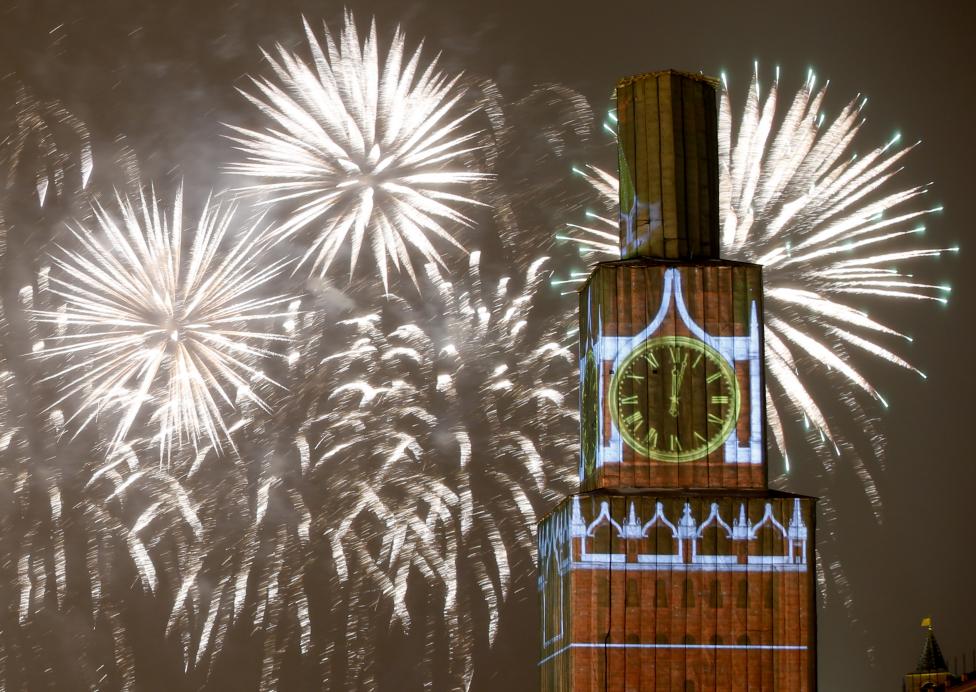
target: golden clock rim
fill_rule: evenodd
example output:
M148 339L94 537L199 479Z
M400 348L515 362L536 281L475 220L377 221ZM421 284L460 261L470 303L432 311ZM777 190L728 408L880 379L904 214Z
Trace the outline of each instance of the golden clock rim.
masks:
M612 375L608 392L611 419L625 442L636 452L652 460L668 463L686 463L704 458L719 448L734 431L741 411L741 392L734 368L719 351L701 339L680 335L660 336L645 340L627 355ZM676 454L665 452L654 452L638 442L618 421L617 396L620 375L639 354L658 344L674 345L679 344L695 348L699 348L717 363L731 385L732 389L733 413L727 419L720 432L702 448Z

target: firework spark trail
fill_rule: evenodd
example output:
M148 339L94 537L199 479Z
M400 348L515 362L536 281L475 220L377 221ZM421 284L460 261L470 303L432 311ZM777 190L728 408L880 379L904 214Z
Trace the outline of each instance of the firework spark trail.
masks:
M109 448L125 439L147 401L160 430L158 437L161 458L168 458L174 446L188 438L196 446L204 436L214 445L230 439L221 404L232 405L236 395L267 407L257 391L273 383L258 367L259 358L276 354L254 343L286 338L254 329L254 324L281 316L279 306L291 298L281 296L265 297L261 294L282 270L283 262L260 266L259 221L230 241L236 211L208 201L189 237L190 255L184 259L182 189L178 190L170 219L153 193L149 200L118 197L119 218L98 204L94 208L94 228L78 226L71 231L80 249L63 248L53 260L58 271L50 276L51 293L65 301L63 310L35 312L36 320L59 325L64 329L38 350L37 357L68 362L50 378L63 381L55 408L79 398L73 418L85 415L79 430L103 411L119 407L122 415Z
M95 636L77 641L78 658L69 665L75 678L94 688L108 676L95 674L98 659L114 667L113 685L122 690L134 689L135 672L129 638L120 620L124 601L107 592L105 586L117 579L116 542L125 532L100 504L74 495L74 484L90 470L90 450L81 445L68 449L62 409L36 407L43 395L36 363L18 355L48 335L25 316L34 307L35 290L29 286L20 289L21 304L7 300L0 308L0 331L4 344L0 358L0 487L3 491L0 548L8 557L0 576L0 597L6 614L0 627L0 687L25 690L31 682L51 686L56 675L49 653L56 622L75 605L91 608L90 630ZM0 162L5 180L0 194L0 249L5 291L14 291L9 280L20 275L14 263L24 259L8 255L6 220L20 232L12 243L26 253L46 244L56 232L44 216L53 199L69 207L80 200L94 168L88 128L56 101L40 101L24 85L17 85L8 130L0 142ZM72 547L76 540L88 545L84 570L73 572ZM88 583L90 600L82 605L75 601L77 588ZM19 204L31 188L42 209ZM112 644L93 656L102 635ZM33 266L37 257L27 253L27 267ZM37 284L46 283L46 273L42 271Z
M545 298L543 270L526 258L524 210L485 178L473 180L504 245L515 252L509 279L482 284L480 258L453 283L435 264L415 277L439 308L429 311L415 294L376 300L374 287L359 287L371 309L337 327L318 312L300 312L295 301L269 312L269 325L245 344L263 355L281 348L280 334L296 340L286 358L269 361L269 375L291 389L273 414L238 387L233 446L220 450L206 434L198 448L169 444L170 464L154 462L152 430L168 391L165 381L140 402L128 392L107 393L98 416L78 405L97 383L65 399L65 376L43 381L48 357L19 360L18 373L36 381L32 418L45 428L33 441L11 415L7 448L0 451L0 473L22 491L7 506L26 526L0 534L12 558L2 597L13 615L0 642L4 680L11 689L47 665L20 642L39 637L52 619L86 612L92 637L78 638L77 672L92 685L134 689L140 639L132 637L126 620L167 609L152 640L153 651L179 657L183 665L167 674L201 686L227 675L225 662L239 637L261 642L262 658L255 684L271 690L288 678L287 653L296 647L311 677L334 689L371 689L381 682L385 642L412 640L423 651L416 675L457 690L468 686L478 654L497 636L501 607L511 595L520 564L529 564L535 514L569 486L576 430L575 411L559 393L574 391L574 361L529 315ZM91 224L64 238L55 268L39 270L35 286L21 291L27 349L46 354L106 330L70 323L66 266L82 260L107 271L97 247L108 213L97 207ZM496 92L478 101L493 126L476 143L486 160L499 161L516 145L509 107ZM114 225L127 234L126 212L150 235L167 224L158 204L133 194ZM552 85L525 99L526 107L559 108L560 90ZM139 403L148 412L119 440L119 416ZM66 551L66 529L85 545L79 561ZM550 147L567 140L556 125L543 132ZM61 412L87 422L92 434L80 435ZM569 129L579 103L554 118ZM67 367L79 365L87 354L65 353ZM162 261L158 276L179 263ZM435 605L407 607L411 598ZM70 282L75 289L92 292L88 284ZM92 447L92 439L117 442ZM157 248L155 258L175 254ZM211 256L226 256L224 245Z
M207 679L232 629L244 622L263 638L260 688L273 690L281 681L283 654L295 644L327 688L365 690L376 684L382 645L395 632L425 643L421 678L435 679L434 663L447 662L447 687L464 690L473 678L472 650L497 634L500 610L512 587L513 565L530 562L536 514L571 484L578 420L574 403L562 393L573 388L576 358L559 343L557 332L531 324L530 314L546 290L545 259L533 263L522 273L487 282L481 277L480 253L472 253L469 271L452 283L432 264L423 275L425 302L391 295L373 311L332 324L318 311L300 311L294 302L283 322L297 343L285 378L292 392L273 416L255 406L234 450L222 458L212 450L188 451L167 468L141 466L136 459L119 456L93 476L88 486L113 502L129 502L140 508L125 523L125 544L145 591L157 592L161 583L174 584L167 633L180 639L186 665ZM407 608L408 594L418 590L436 605L414 613ZM480 602L489 606L487 631L471 615Z
M40 269L35 287L21 291L30 343L41 356L22 363L40 384L38 404L46 408L43 439L31 442L14 425L0 471L21 480L15 514L35 518L26 536L3 533L15 560L11 571L15 622L1 642L10 686L43 664L18 642L20 637L36 637L50 618L86 611L94 637L83 640L78 669L91 684L135 688L138 642L125 622L163 604L168 611L152 646L181 656L181 675L205 685L228 654L235 631L261 642L260 688L280 687L292 646L332 689L369 688L380 684L384 641L413 639L422 650L418 678L443 681L451 689L467 688L474 674L472 653L491 645L498 632L500 614L523 564L531 564L532 530L539 511L571 483L577 424L573 402L575 359L560 345L561 335L536 325L530 314L545 300L545 270L526 258L524 211L481 174L466 181L499 208L488 212L518 259L508 278L482 282L480 256L454 281L434 256L414 278L438 307L431 311L412 293L371 303L374 309L337 327L296 307L267 306L268 329L246 325L248 355L264 356L280 347L279 333L298 339L286 359L268 364L274 380L297 390L278 415L265 410L239 381L212 383L235 402L241 423L212 426L218 432L234 431L234 445L222 450L203 425L197 447L179 446L179 437L193 432L162 421L169 392L163 367L144 396L94 380L69 395L70 377L93 374L98 365L71 347L143 328L162 343L172 322L155 314L121 317L94 311L96 284L111 268L130 289L138 277L155 280L161 304L175 304L162 288L178 285L188 266L155 240L172 236L181 224L169 224L158 202L134 195L119 201L119 215L96 206L92 222L64 238L53 269ZM522 100L526 109L563 109L541 133L552 149L579 136L581 99L553 84ZM487 161L496 161L515 145L508 107L499 100L476 104L490 115L495 141L464 140ZM85 544L81 561L66 558L66 526ZM112 296L131 311L139 310L138 292L114 286ZM66 361L46 384L38 372L54 360ZM235 252L216 242L209 256L217 260ZM157 444L172 462L161 466L152 459ZM132 240L137 226L148 239L142 246ZM456 161L470 171L465 150ZM434 607L407 606L418 598ZM106 263L110 241L116 264ZM91 448L92 438L112 442ZM150 438L155 421L163 432ZM187 236L200 237L200 223ZM87 425L93 435L77 435Z
M2 363L2 353L44 352L69 340L68 306L61 304L67 289L57 281L79 276L41 266L34 285L20 289L21 304L3 306L14 311L14 326L25 329L22 334L3 333L6 349L0 351L0 488L5 489L0 544L10 558L2 569L0 597L8 614L0 626L0 685L6 689L24 689L68 672L85 686L134 690L137 674L130 617L142 618L154 609L149 603L174 601L168 637L152 637L154 651L163 652L176 640L188 661L195 643L193 627L180 616L207 612L201 605L209 592L196 578L215 549L203 549L205 542L228 533L222 523L227 513L214 512L212 506L226 493L236 499L246 482L221 468L220 484L203 488L181 468L172 473L150 460L144 463L142 450L151 446L148 440L121 441L110 447L92 445L92 440L114 440L120 416L103 415L119 401L128 401L122 392L102 410L103 416L88 417L93 435L77 436L66 428L64 411L73 401L52 405L52 383L45 383L47 359L15 357L12 363ZM124 247L104 242L98 220L87 236L85 228L65 240L62 263L80 259L104 273L118 268L108 252L119 251L118 263L149 247L155 254L141 256L145 264L132 266L130 275L115 271L113 281L141 277L147 285L160 289L151 297L163 306L174 294L165 294L162 278L175 285L193 271L206 279L197 283L197 297L215 317L222 301L239 291L243 299L259 298L274 278L274 269L265 278L247 265L255 255L244 251L247 238L221 244L221 234L229 236L233 210L211 209L211 220L202 219L190 236L199 241L201 229L211 228L211 241L199 242L187 254L187 262L178 261L186 246L150 246L153 229L157 241L183 231L178 221L171 228L155 203L129 201L128 213L148 232ZM41 215L25 220L14 195L23 195L23 183L37 181L37 195L49 204L54 192L66 203L76 202L92 171L87 129L57 104L41 104L26 91L19 95L12 134L2 141L1 156L8 182L0 197L0 213L22 228L45 228ZM263 357L280 337L259 331L240 349L241 334L229 334L215 347L226 348L233 362L252 359L249 353L259 349ZM77 637L64 664L55 664L44 655L58 644L49 632L76 626L80 615L90 636ZM255 302L239 328L230 311L226 323L211 323L218 331L249 328L248 322L261 318ZM241 410L256 406L249 389L230 390ZM45 261L34 240L26 249L29 265ZM82 281L72 286L95 304L97 292ZM15 274L1 242L6 277ZM225 631L215 631L209 643L221 647ZM68 184L71 169L80 172L80 184ZM121 170L129 176L134 162L121 161ZM42 247L57 233L38 234ZM223 279L238 283L218 289L223 267ZM80 232L90 243L76 250ZM200 288L217 276L217 287ZM184 611L175 592L191 605ZM79 344L95 327L77 335ZM236 269L227 257L240 256ZM152 631L151 618L141 631ZM125 297L137 302L135 290Z
M764 99L754 74L741 120L733 123L729 90L723 87L719 121L720 198L723 256L764 265L766 356L769 376L768 412L773 441L786 456L786 422L799 416L820 439L836 449L840 442L804 373L830 373L834 393L863 421L865 416L857 395L860 391L886 406L883 396L857 366L858 351L922 375L920 371L882 341L885 337L910 340L904 333L868 316L859 303L873 298L946 303L948 287L918 281L896 265L957 250L919 244L922 218L940 209L919 205L927 186L900 188L892 182L913 145L899 148L897 138L858 157L849 151L862 125L863 99L855 98L825 127L819 115L827 87L817 88L812 72L779 121L775 116L779 95L778 75ZM606 214L588 214L589 223L570 226L570 238L579 245L581 255L595 259L619 256L617 224L613 211L617 204L617 179L594 165L578 171L602 198ZM874 503L878 498L870 473L854 454L857 471ZM883 452L877 437L872 442L876 455Z
M471 220L454 207L478 202L452 190L487 177L467 166L477 134L461 128L475 111L458 109L465 91L458 86L459 77L450 78L437 69L437 59L423 65L419 47L407 58L404 35L397 29L381 67L375 21L361 44L352 14L348 11L337 43L325 26L325 51L307 23L305 27L312 64L279 45L276 57L265 54L278 80L254 78L257 94L241 92L270 122L262 131L232 127L237 135L231 137L246 160L229 166L228 171L260 180L241 189L265 197L258 204L292 203L293 213L273 230L279 241L311 227L315 228L300 263L309 263L311 272L323 277L339 254L348 251L350 279L354 274L362 245L368 244L385 288L389 285L388 263L417 280L410 251L419 252L426 262L444 262L431 237L461 249L450 227L471 226Z
M536 513L571 481L577 419L574 407L559 392L572 388L575 360L557 341L553 332L529 324L529 315L546 288L542 259L519 274L487 284L481 278L480 253L473 253L468 273L453 284L431 263L423 276L425 303L390 295L377 309L329 326L317 310L295 317L299 351L290 361L291 399L269 425L279 440L291 429L293 443L265 459L259 492L264 498L252 515L262 552L288 555L278 563L290 576L276 579L276 567L261 567L253 590L240 598L249 605L266 602L253 616L266 632L263 686L274 687L284 640L301 641L332 685L368 688L376 683L380 642L390 638L390 621L401 634L424 642L423 679L434 679L434 662L446 662L449 689L465 689L473 676L471 649L497 634L499 610L510 591L512 562L529 556ZM327 613L310 608L305 584L331 582L332 609ZM406 605L409 593L418 589L437 605L412 614ZM489 605L489 626L482 630L470 613L479 601ZM328 637L316 641L306 630L315 618ZM328 555L328 568L316 567L304 555ZM270 502L278 506L274 518L259 509ZM291 593L276 592L277 584L288 584ZM443 640L433 635L442 627L448 631ZM544 467L542 458L561 460Z
M339 520L330 537L337 565L367 561L368 570L346 567L340 578L351 580L353 592L379 590L391 601L393 618L406 628L414 626L404 605L413 567L441 589L450 645L458 651L448 655L456 688L464 688L473 674L469 652L479 634L470 616L472 586L489 606L489 641L497 632L499 609L511 585L511 565L518 551L531 552L536 511L571 479L577 416L562 392L572 388L575 360L550 330L540 330L528 319L544 280L544 258L528 266L524 275L487 282L481 277L480 253L472 253L468 275L452 283L433 265L427 265L426 307L392 296L383 311L344 322L353 332L348 350L328 358L337 373L347 373L330 398L328 411L312 421L313 469L344 468L352 455L373 470L340 487ZM380 427L373 422L381 415L391 422Z
M87 126L56 100L44 102L35 97L24 85L18 84L13 106L13 130L3 142L2 162L5 168L7 177L6 186L8 190L13 189L16 178L24 167L25 160L32 157L33 181L39 205L43 207L52 184L57 195L64 194L66 171L77 165L81 188L86 188L94 167L90 133ZM72 147L64 147L65 139L60 133L62 129L71 133Z
M50 665L37 658L44 655L44 647L25 646L27 641L46 642L45 630L54 619L70 611L69 574L74 574L73 586L88 585L91 631L101 633L104 626L110 633L110 651L97 653L96 637L78 643L85 653L74 665L75 673L94 685L96 662L106 652L115 667L119 690L135 689L135 673L128 633L118 622L126 600L104 588L118 579L118 556L124 554L126 528L105 508L105 497L75 496L72 490L72 478L92 472L95 465L67 451L63 414L56 409L30 423L42 434L32 443L27 426L11 419L4 420L5 434L0 456L0 484L4 489L4 530L0 535L3 551L12 557L4 568L0 597L8 607L0 644L5 655L1 684L10 689L26 689L26 680L33 678L38 670L51 671ZM72 538L86 548L81 572L69 558L66 533L73 530Z
M264 637L261 685L269 689L280 679L281 653L293 641L333 689L373 689L383 668L379 663L392 630L423 644L419 679L434 680L442 669L444 687L465 690L473 676L472 652L497 635L501 606L511 595L513 568L530 557L536 513L571 484L578 422L572 399L575 388L575 357L561 345L563 327L540 328L530 316L546 302L544 260L528 257L522 207L481 180L477 186L492 202L493 226L511 258L502 261L510 278L483 281L481 253L473 253L467 272L453 280L433 261L417 279L424 302L413 293L385 296L368 309L334 324L329 314L349 299L331 289L312 299L312 310L300 311L294 303L282 327L294 336L295 349L288 355L290 395L271 421L258 411L244 438L256 441L245 462L258 468L228 501L250 498L239 510L251 527L246 537L230 540L246 557L221 564L220 592L206 622L228 622L244 611ZM550 84L514 105L555 109L560 126L544 129L548 147L585 135L580 101ZM491 84L480 84L495 141L480 144L493 164L511 154L511 104L502 104ZM293 441L271 453L259 437ZM430 605L416 612L406 606L411 593ZM213 662L221 646L199 648ZM488 605L488 623L478 622L482 604Z

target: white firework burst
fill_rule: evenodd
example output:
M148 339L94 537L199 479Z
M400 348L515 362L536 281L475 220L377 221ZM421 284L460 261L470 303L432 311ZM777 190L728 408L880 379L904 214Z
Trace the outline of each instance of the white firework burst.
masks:
M164 342L163 326L137 291L120 291L141 266L148 282L176 267L175 251L149 239L180 226L165 219L159 204L136 195L59 236L58 262L21 291L15 325L26 315L24 341L43 357L12 358L10 377L0 376L0 395L9 384L10 415L0 406L0 487L14 489L0 523L0 549L12 557L0 571L0 597L9 616L0 629L0 683L19 690L24 676L74 676L86 685L132 690L143 675L154 674L171 686L280 689L308 679L324 689L369 689L391 685L466 689L505 626L505 611L522 610L532 567L533 527L539 513L572 485L576 454L575 357L560 345L564 337L538 320L549 306L546 263L531 261L552 240L543 221L522 216L542 188L516 183L520 198L491 181L477 186L493 203L485 216L507 253L504 272L484 267L477 252L454 276L432 261L416 272L421 293L408 289L377 298L377 273L342 293L316 281L302 311L296 301L267 308L268 324L245 313L235 341L248 348L287 352L286 358L268 364L268 375L289 389L269 412L250 396L239 396L232 417L218 387L232 397L238 384L222 376L207 385L228 422L212 421L221 436L230 429L234 445L220 449L205 430L199 447L170 445L167 464L156 463L153 434L170 439L161 422L170 400L169 371L162 363L144 398L136 376L111 391L108 368L82 386L81 378L99 369L97 339L145 328L146 352ZM590 123L579 96L550 85L512 108L531 108L532 121L560 123L544 130L545 144L529 152L498 93L492 143L480 154L537 160L537 153L557 149L569 127L558 93L571 100L574 124ZM78 655L52 665L41 646L22 647L81 621L88 636L76 638ZM232 222L210 265L209 277L245 238L231 239ZM77 323L107 291L112 295L97 325ZM391 651L418 651L408 672L390 664ZM200 236L201 221L182 234L187 259ZM229 350L254 370L267 353ZM276 277L269 276L239 301L268 295ZM117 300L141 316L116 325ZM129 624L157 619L162 611L169 616L151 633ZM138 226L154 259L141 256L133 226ZM241 667L235 662L259 650L260 665ZM141 403L127 434L118 426ZM143 659L161 663L155 673L141 671ZM258 243L242 262L259 264ZM17 183L31 195L33 172ZM289 336L288 346L273 346L277 334ZM83 310L65 294L89 300ZM240 368L239 380L252 380L254 373ZM32 384L22 397L19 378ZM87 423L90 435L71 435ZM129 270L116 272L111 257Z
M282 314L275 309L290 298L266 294L269 282L282 272L283 262L261 265L261 227L256 223L236 237L235 209L208 201L188 237L184 239L182 187L178 192L169 217L152 192L150 199L118 196L118 216L95 204L92 225L71 228L78 248L64 248L52 258L56 269L49 277L51 294L64 301L62 309L35 311L36 320L58 325L58 333L39 345L37 357L65 361L62 368L47 378L62 381L60 396L50 407L59 407L72 400L77 410L70 418L83 417L79 430L101 413L121 410L111 447L125 439L144 406L150 408L159 428L158 441L161 455L168 455L174 444L206 438L216 446L231 435L222 410L240 398L267 407L257 390L276 384L261 372L259 360L273 354L265 344L286 338L259 329L256 325Z
M532 323L531 314L544 290L546 258L539 258L519 273L492 281L481 276L480 253L474 252L467 273L452 280L428 264L424 306L394 296L382 310L347 321L342 326L352 330L348 349L331 356L324 364L339 374L325 410L309 425L313 464L348 479L333 501L329 545L339 576L351 585L347 634L388 627L390 619L431 642L423 666L449 665L452 689L467 689L473 673L471 651L484 636L490 644L497 632L501 607L510 595L517 563L531 555L537 514L571 485L578 427L575 399L567 396L575 381L575 355L562 345L559 329ZM425 610L421 623L407 611L407 592L416 588L444 606ZM380 594L387 617L377 619L370 593ZM487 605L488 627L478 626L472 611ZM430 637L440 627L447 629L447 649ZM364 649L359 659L375 658L376 653Z
M572 485L578 419L572 395L577 358L559 343L563 334L530 322L532 310L546 293L545 259L509 277L483 281L477 251L466 274L451 282L432 264L421 277L425 298L389 296L371 310L355 310L337 323L319 311L300 311L293 302L281 326L297 336L286 374L290 392L271 416L255 407L232 452L219 460L213 449L185 450L169 468L146 468L135 455L118 453L95 472L88 484L94 496L126 504L128 514L112 515L126 539L120 547L137 572L141 591L165 596L172 605L166 632L180 642L186 674L198 684L211 684L216 662L229 656L231 632L248 632L263 650L257 689L279 689L287 651L298 650L309 673L325 689L372 689L378 685L384 655L404 643L424 649L413 672L417 680L441 680L443 689L468 689L474 672L473 654L495 641L503 607L524 568L531 569L534 525L540 513Z
M476 133L463 131L462 125L475 111L458 108L465 91L458 86L459 76L449 77L437 68L437 59L422 65L420 46L407 58L404 35L397 29L382 65L374 21L365 40L361 44L352 14L348 12L337 43L325 26L325 50L306 22L305 27L312 63L278 45L277 58L265 54L278 80L253 78L257 93L241 92L271 122L261 130L233 127L237 135L231 137L246 159L229 167L229 171L259 180L241 189L264 196L262 204L292 202L291 214L273 230L280 240L313 226L301 263L309 263L311 272L324 276L341 251L348 251L350 278L354 273L362 245L368 244L385 288L388 284L388 261L396 270L403 269L417 282L410 252L419 252L427 263L444 261L432 238L461 249L449 226L467 226L473 222L454 207L477 203L459 192L457 187L487 178L467 165Z
M853 356L859 351L922 375L920 371L885 343L884 339L911 340L905 333L867 314L861 303L875 298L946 303L949 287L920 281L902 268L909 262L958 250L932 247L920 242L923 217L941 209L920 205L928 186L901 187L891 183L912 146L899 146L897 137L859 157L850 148L864 121L861 112L866 100L856 97L827 125L820 114L827 87L816 88L813 72L789 104L785 115L777 119L777 105L780 95L778 76L763 99L755 72L740 121L733 123L729 91L724 81L719 116L720 201L722 256L764 266L766 360L769 378L767 407L773 439L786 457L784 414L796 412L822 439L836 446L835 435L801 369L839 378L841 400L855 407L854 392L861 391L887 406L876 386L860 371ZM568 238L579 245L581 255L593 259L620 257L616 216L618 182L615 176L592 165L579 172L602 198L606 213L587 213L589 223L570 226ZM577 271L566 283L580 282L586 275Z

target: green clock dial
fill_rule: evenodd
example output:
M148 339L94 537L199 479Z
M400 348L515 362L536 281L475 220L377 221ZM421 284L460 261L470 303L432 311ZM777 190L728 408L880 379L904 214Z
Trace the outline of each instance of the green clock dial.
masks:
M625 442L639 454L662 462L686 462L702 458L722 445L735 428L740 412L740 393L734 370L720 353L700 340L682 336L667 336L647 340L628 355L613 374L610 384L609 399L611 416Z
M586 354L581 385L581 443L584 469L587 474L592 470L595 464L599 430L599 374L595 356L591 349Z

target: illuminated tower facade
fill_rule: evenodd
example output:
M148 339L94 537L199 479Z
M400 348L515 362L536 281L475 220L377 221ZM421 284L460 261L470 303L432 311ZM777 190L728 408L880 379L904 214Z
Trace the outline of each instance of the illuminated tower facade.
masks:
M597 264L580 293L581 492L566 498L539 523L538 562L542 612L540 669L542 691L584 691L816 690L814 499L767 489L761 267L719 258L719 205L717 84L713 79L670 71L625 78L617 85L621 260Z

